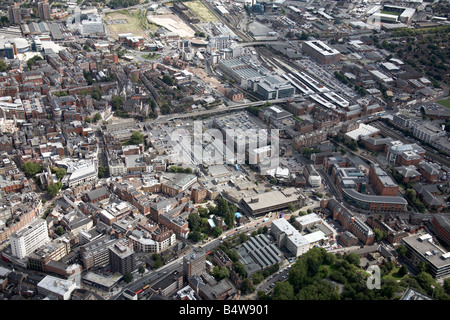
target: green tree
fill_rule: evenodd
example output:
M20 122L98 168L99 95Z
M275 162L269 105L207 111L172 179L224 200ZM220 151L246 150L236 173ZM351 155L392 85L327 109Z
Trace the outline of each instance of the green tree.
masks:
M55 230L55 232L58 236L62 236L63 235L65 231L63 227L62 226L58 226Z
M397 247L396 251L399 257L404 258L406 255L408 251L408 249L402 244L401 244Z
M98 178L103 179L101 178L105 178L109 176L109 168L107 167L99 166L98 169Z
M253 273L252 280L254 284L258 284L262 282L264 279L264 277L262 273L260 272L256 272L254 275Z
M274 287L273 292L273 299L276 300L293 300L295 297L294 291L294 287L288 282L277 282Z
M226 251L226 253L230 259L234 262L238 262L239 260L239 255L236 249L234 249Z
M172 86L174 84L174 80L168 75L163 75L162 79L164 83L165 83L170 86Z
M386 237L386 233L381 230L377 228L374 228L375 238L376 241L380 241Z
M66 174L67 173L65 168L53 167L52 167L51 171L56 174L57 179L60 181Z
M230 274L230 270L227 267L223 266L219 269L218 275L217 275L220 280L225 278L229 278Z
M238 273L242 278L246 278L247 277L247 273L244 264L240 262L235 262L234 264L233 262L233 267L237 274Z
M199 206L198 210L198 214L202 217L208 217L208 209L204 207L200 206Z
M98 87L94 87L92 90L91 97L96 100L98 101L100 100L102 96L102 92L100 88Z
M146 270L145 265L141 265L138 270L138 271L140 274L144 274L145 270Z
M216 237L220 237L223 232L223 230L219 227L215 227L213 230L213 236Z
M235 223L235 214L229 211L225 213L224 221L226 224L228 228L233 228Z
M323 280L316 279L313 283L302 288L297 294L295 299L300 300L339 300L340 298L339 293L334 288L331 283Z
M253 292L254 290L254 288L250 279L246 278L242 281L241 286L241 288L240 289L243 294L247 294Z
M398 274L401 277L406 276L404 275L408 274L408 267L407 269L406 265L401 265L403 266L399 269Z
M113 111L119 110L123 105L123 100L121 96L116 95L112 97L111 106Z
M33 177L38 173L42 171L43 171L44 167L38 163L34 163L30 161L24 163L21 168L23 172L28 176L26 177Z
M195 230L196 231L190 232L188 235L188 239L189 237L192 241L197 242L201 239L201 233L199 231Z
M7 71L8 67L6 63L4 62L6 61L0 60L0 72L4 72Z
M57 182L57 183L52 184L48 186L47 191L48 196L53 197L58 194L62 187L62 183L61 182Z
M359 267L360 263L360 257L357 253L351 252L345 256L345 260L349 262L351 264L355 266Z
M133 275L131 273L127 273L123 275L122 280L126 282L126 283L130 283L133 279Z
M296 211L296 210L295 206L291 203L288 205L288 209L291 213L295 211Z
M97 121L101 120L101 116L100 113L96 113L93 118L94 122L99 122Z
M154 269L157 269L161 267L162 265L163 267L163 263L161 255L160 255L156 253L155 252L152 256L152 257L154 261L154 266L153 264Z
M196 213L190 213L188 216L188 222L190 230L195 231L200 229L201 227L201 217Z
M130 140L130 144L135 145L141 144L144 143L144 137L139 131L135 131L131 136Z

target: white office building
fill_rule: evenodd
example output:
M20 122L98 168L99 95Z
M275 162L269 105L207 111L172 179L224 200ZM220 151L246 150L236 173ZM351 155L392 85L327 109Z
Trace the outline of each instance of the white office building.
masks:
M10 241L11 245L12 255L20 259L22 259L35 250L49 242L50 242L48 231L47 222L43 219L39 219L30 223L29 225L14 233L10 237Z
M176 236L174 232L169 235L164 237L156 237L156 239L152 239L151 237L147 235L143 232L135 229L129 237L133 244L133 249L137 252L158 253L170 247L176 243Z
M73 291L78 288L74 280L67 280L58 278L51 276L47 276L37 284L38 294L45 296L52 295L61 300L70 300Z
M71 187L85 183L96 181L98 177L98 172L97 163L95 159L90 159L74 161L69 159L57 162L57 166L66 168L67 175L62 179L62 184L67 187Z
M298 257L305 253L309 250L310 246L310 242L296 229L284 218L280 218L273 221L271 225L271 233L274 237L276 239L277 245L279 248L284 246L288 250L297 257Z

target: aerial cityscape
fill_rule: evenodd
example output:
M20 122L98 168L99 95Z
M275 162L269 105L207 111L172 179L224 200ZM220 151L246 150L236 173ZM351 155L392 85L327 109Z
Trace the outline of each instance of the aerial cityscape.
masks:
M450 300L450 20L449 0L1 0L0 13L0 300L169 300L183 302L219 300L261 303L257 308L223 308L222 314L268 314L266 302L281 300ZM184 305L177 313L212 317L220 311Z

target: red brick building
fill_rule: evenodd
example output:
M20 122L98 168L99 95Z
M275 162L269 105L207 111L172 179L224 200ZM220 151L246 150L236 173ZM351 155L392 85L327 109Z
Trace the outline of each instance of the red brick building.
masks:
M397 196L398 192L398 186L392 178L383 170L381 168L378 164L371 164L369 171L369 176L370 180L373 184L378 194L382 196Z

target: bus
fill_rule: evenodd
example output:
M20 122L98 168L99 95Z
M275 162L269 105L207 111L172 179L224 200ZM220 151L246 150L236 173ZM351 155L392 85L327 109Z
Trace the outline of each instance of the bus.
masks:
M143 290L145 290L149 288L149 284L145 285L142 289Z
M138 294L138 295L143 292L143 289L141 289L137 291L136 294Z

